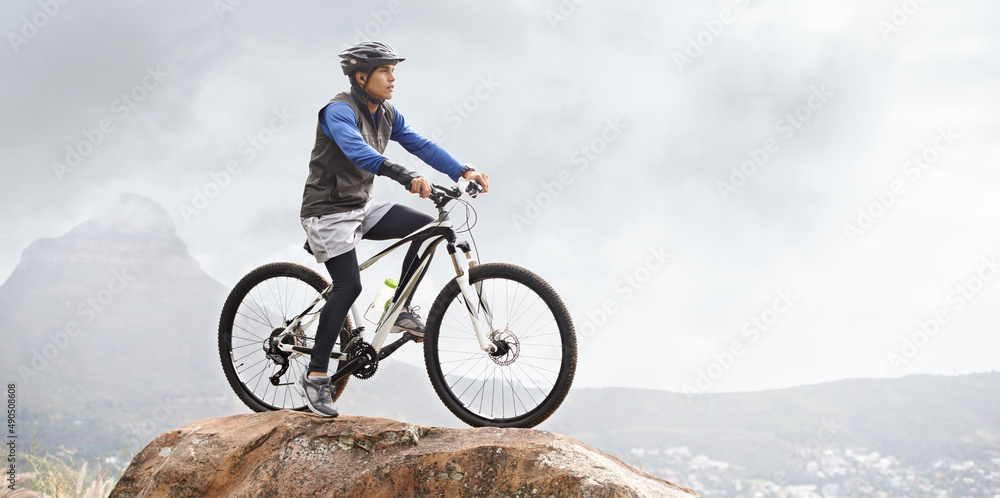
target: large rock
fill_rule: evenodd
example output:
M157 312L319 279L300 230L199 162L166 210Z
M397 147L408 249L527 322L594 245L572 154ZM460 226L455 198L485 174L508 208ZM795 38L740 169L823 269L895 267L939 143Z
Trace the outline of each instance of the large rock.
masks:
M110 496L114 497L155 496L187 497L192 496L347 496L372 497L425 496L501 496L688 497L695 493L636 469L618 459L568 437L538 430L485 428L452 429L411 425L387 419L345 416L330 420L301 412L281 411L199 420L180 429L161 434L136 456Z

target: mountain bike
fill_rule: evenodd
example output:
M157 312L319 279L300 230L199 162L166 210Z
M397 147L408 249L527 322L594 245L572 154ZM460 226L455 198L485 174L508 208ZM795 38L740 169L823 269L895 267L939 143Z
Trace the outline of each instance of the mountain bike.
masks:
M342 394L349 378L370 379L376 372L380 362L409 342L423 343L425 363L430 380L440 399L455 416L471 426L533 427L545 420L560 406L574 380L577 348L573 322L564 304L552 287L532 271L507 263L479 263L472 250L476 240L471 235L475 210L461 197L465 193L474 198L482 189L476 182L448 188L433 184L430 198L439 212L436 220L406 236L359 265L361 272L386 255L416 239L422 239L415 264L418 268L400 284L399 296L390 299L369 340L357 301L340 331L331 357L336 372L330 376L336 390L334 400ZM334 287L309 267L291 263L271 263L251 271L236 284L225 302L219 324L219 354L224 372L235 393L252 411L288 409L308 412L306 401L296 382L308 366L321 309ZM406 331L396 341L385 344L404 303L415 290L433 255L442 244L448 251L456 276L440 290L427 316L425 333L422 339ZM466 206L466 223L457 232L450 219L450 212L460 203ZM457 234L467 230L474 243L458 242Z

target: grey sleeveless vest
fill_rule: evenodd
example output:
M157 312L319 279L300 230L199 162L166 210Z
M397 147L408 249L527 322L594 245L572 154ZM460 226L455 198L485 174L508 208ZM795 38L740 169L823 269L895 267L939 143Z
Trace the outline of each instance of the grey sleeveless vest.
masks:
M304 190L300 218L308 218L349 211L363 206L369 200L373 187L374 175L357 166L344 154L336 143L324 134L321 127L317 123L317 134L309 166L309 173ZM334 97L327 105L336 102L343 102L348 104L354 112L358 128L363 139L379 153L384 153L389 141L395 116L392 108L386 103L381 104L374 117L379 121L377 131L373 120L364 100L353 87L351 92L343 92Z

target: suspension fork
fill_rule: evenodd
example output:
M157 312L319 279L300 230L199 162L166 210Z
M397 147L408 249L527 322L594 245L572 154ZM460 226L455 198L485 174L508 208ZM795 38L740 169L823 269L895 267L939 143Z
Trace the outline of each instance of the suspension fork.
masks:
M492 323L492 317L487 305L480 297L481 283L470 284L469 270L479 264L472 256L468 243L464 242L456 244L449 242L447 248L456 272L456 281L465 300L468 312L481 349L490 353L496 352L497 347L491 339ZM459 256L458 251L459 247L464 252L464 257Z

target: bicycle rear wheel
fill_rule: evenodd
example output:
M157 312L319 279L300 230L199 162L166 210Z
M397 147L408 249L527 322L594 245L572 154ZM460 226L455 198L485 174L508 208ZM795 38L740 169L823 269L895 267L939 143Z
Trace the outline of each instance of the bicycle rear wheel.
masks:
M480 302L472 304L482 315L488 310L491 341L500 347L496 353L487 353L481 349L469 315L466 301L454 279L447 284L436 299L428 316L424 345L425 363L432 383L441 400L459 418L472 426L533 427L548 418L563 401L572 383L576 366L576 340L571 318L560 298L546 282L530 271L511 264L491 263L476 266L470 270L470 282L479 290Z
M230 293L221 313L219 328L219 348L221 363L229 384L237 395L248 407L257 412L285 409L308 411L305 399L297 382L308 367L310 356L302 353L277 351L274 339L289 323L312 303L328 285L324 278L309 268L291 263L274 263L259 267L242 278ZM313 348L317 322L307 330L300 328L285 336L282 343ZM351 325L349 317L343 325L334 347L334 351L341 351L350 338ZM336 383L335 401L345 389L348 376ZM323 304L322 300L310 314L319 313ZM343 360L338 363L338 368L347 361Z

